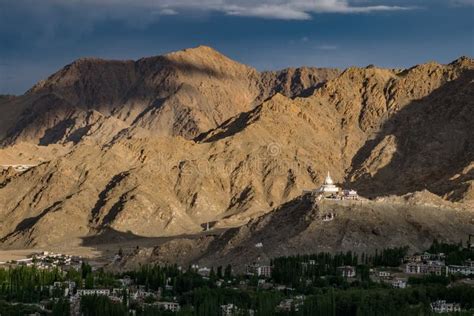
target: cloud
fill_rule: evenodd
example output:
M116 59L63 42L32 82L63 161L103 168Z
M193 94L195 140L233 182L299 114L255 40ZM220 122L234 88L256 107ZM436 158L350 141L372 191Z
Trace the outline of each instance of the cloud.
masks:
M137 0L133 1L121 0L71 0L66 2L68 6L75 5L83 7L88 5L104 7L109 7L115 11L121 8L148 9L155 14L166 15L175 15L183 11L198 11L219 12L227 15L289 20L306 20L311 19L313 13L342 13L346 14L357 13L366 13L384 11L406 10L412 8L407 6L397 5L375 4L373 0L368 1L352 0L263 0L256 1L252 0L202 0L198 2L194 0ZM66 3L62 0L44 0L43 4L48 2L60 6ZM469 0L457 0L460 1L471 1Z
M293 20L307 20L311 19L311 15L303 10L299 10L288 5L276 5L263 4L253 7L238 6L234 5L227 7L223 7L221 11L229 15L243 16L250 17L270 18L274 19Z
M155 11L156 14L161 15L166 15L170 16L172 15L176 15L179 13L175 10L170 8L164 8L162 9L158 10L160 11Z

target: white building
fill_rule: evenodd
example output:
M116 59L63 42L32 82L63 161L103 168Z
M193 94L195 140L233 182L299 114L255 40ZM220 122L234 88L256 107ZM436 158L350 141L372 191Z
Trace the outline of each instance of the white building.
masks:
M227 305L222 305L220 306L221 310L221 315L224 316L232 316L238 313L239 310L238 307L233 304L225 304Z
M291 311L294 305L294 300L292 299L285 299L281 301L277 307L279 310L288 312Z
M406 265L405 272L409 274L427 274L444 275L446 270L446 267L444 263L439 261L431 261L427 263L413 262L411 262Z
M20 259L16 260L16 263L20 265L26 265L28 266L33 265L33 258L23 258L25 259Z
M337 269L341 274L344 277L348 278L352 278L356 276L356 272L355 267L351 266L340 266L342 267L337 267Z
M180 310L180 306L179 303L173 302L156 302L155 305L157 305L165 310L168 310L173 312L177 312Z
M278 310L282 311L289 312L293 310L297 312L299 311L303 304L305 299L304 295L300 295L302 296L296 296L293 298L288 298L281 301L277 307Z
M400 288L402 289L407 287L407 281L403 279L396 279L392 281L392 286L395 288Z
M198 274L204 277L209 277L211 269L206 267L202 267L197 270Z
M357 200L359 197L357 191L356 191L352 189L347 189L343 190L343 195L344 199L351 200Z
M467 276L472 275L474 275L474 266L469 266L467 265L463 266L455 265L451 265L447 267L447 274L459 274Z
M161 295L161 292L151 292L147 291L144 289L137 289L137 291L133 292L131 295L131 297L135 300L143 300L148 297L150 297L154 299L158 299Z
M379 271L378 274L379 277L382 278L387 278L391 277L391 273L388 271Z
M460 304L454 303L448 303L447 304L445 300L439 300L432 303L431 304L431 308L434 313L446 313L457 312L461 311Z
M77 295L81 296L94 295L100 295L109 296L110 294L110 290L108 289L81 289L77 290Z
M60 288L64 290L64 296L71 296L73 292L76 287L76 283L74 281L70 281L58 282L58 281L53 283L53 287L58 288Z
M326 196L327 195L334 195L338 194L340 190L334 183L331 177L329 171L322 186L319 188L318 193Z
M125 287L130 286L133 282L132 280L129 276L125 276L121 279L118 279L118 280L124 288Z
M269 278L271 277L272 267L270 266L260 266L256 268L257 272L258 277L259 276L263 276Z

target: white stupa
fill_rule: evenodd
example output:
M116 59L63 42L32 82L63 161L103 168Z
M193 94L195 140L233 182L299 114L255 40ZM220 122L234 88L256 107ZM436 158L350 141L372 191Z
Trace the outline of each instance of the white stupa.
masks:
M340 188L336 186L330 176L329 170L327 176L325 179L324 184L320 187L319 192L321 194L335 194L339 193Z

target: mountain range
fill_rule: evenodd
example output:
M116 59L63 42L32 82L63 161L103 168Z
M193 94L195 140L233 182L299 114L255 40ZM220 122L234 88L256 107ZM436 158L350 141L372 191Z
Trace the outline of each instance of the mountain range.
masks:
M428 236L456 240L474 229L474 59L462 57L446 65L431 62L406 69L386 69L373 66L348 68L344 70L306 67L262 72L232 60L209 47L201 46L160 56L131 61L114 61L90 58L76 60L37 84L21 96L1 96L0 101L0 164L6 167L0 174L0 241L3 248L45 247L52 245L78 245L91 238L112 232L144 237L177 236L199 234L207 222L224 231L221 236L193 240L190 248L202 248L201 259L219 252L235 258L234 245L240 250L266 238L273 246L267 256L283 254L296 245L314 244L317 249L349 249L362 240L368 241L361 249L380 246L392 240L395 246L412 237L414 248L427 243ZM337 204L333 209L342 214L330 225L337 225L332 229L321 228L318 220L321 206L309 201L303 191L318 188L328 171L341 186L358 190L361 196L374 200L347 207L359 217L351 219ZM28 170L19 172L9 165L28 164ZM161 252L163 248L156 248L147 257ZM387 238L396 225L398 232ZM340 235L350 237L346 244ZM290 232L280 225L293 227Z

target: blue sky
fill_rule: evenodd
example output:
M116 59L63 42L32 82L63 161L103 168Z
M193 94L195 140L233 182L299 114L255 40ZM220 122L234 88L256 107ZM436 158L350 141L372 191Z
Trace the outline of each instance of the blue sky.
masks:
M0 0L0 93L21 94L37 82L79 57L91 56L115 59L135 59L204 44L211 46L234 59L263 70L302 66L334 67L363 66L371 64L387 67L405 67L432 60L447 63L462 55L474 56L474 0L255 0L204 0L200 1L180 0L40 0Z

